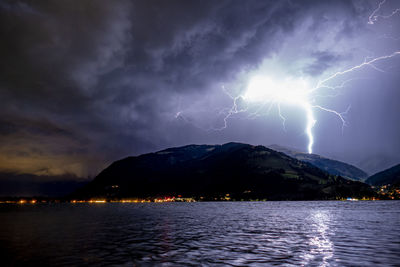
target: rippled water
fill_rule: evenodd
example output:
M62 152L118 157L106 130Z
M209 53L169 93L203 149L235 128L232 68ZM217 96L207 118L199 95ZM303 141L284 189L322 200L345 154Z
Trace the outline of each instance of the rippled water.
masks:
M0 248L3 254L0 265L31 265L45 266L108 265L147 266L158 265L173 266L204 265L264 266L273 265L298 266L400 266L400 201L352 202L327 201L321 202L218 202L186 203L144 203L68 204L0 205Z

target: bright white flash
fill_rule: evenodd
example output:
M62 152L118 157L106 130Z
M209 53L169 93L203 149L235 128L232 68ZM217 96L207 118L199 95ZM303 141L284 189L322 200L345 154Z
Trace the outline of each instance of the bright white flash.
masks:
M395 51L390 54L364 60L362 63L341 71L332 74L317 82L316 86L311 86L307 80L303 78L287 78L283 79L273 78L271 74L267 76L258 75L251 78L245 89L244 93L235 96L228 92L223 85L222 90L232 99L233 103L231 107L226 109L221 110L220 114L225 114L223 119L224 123L222 127L217 129L213 128L209 130L221 130L227 128L228 120L236 114L248 112L251 110L248 106L244 107L240 104L242 100L259 108L254 112L249 114L249 117L253 117L258 116L264 104L269 104L269 112L273 105L277 105L279 115L283 122L283 127L286 119L281 112L281 104L287 104L296 106L302 109L305 113L307 120L305 128L305 132L308 137L308 152L312 153L314 138L312 130L316 122L313 111L314 108L331 113L338 117L342 123L342 130L346 123L344 116L349 110L350 106L345 112L338 112L332 109L316 104L316 98L320 89L329 89L335 91L336 89L343 88L346 83L354 79L347 80L340 85L331 87L330 83L340 76L349 74L365 67L370 67L378 71L385 72L373 64L400 56L400 51ZM387 19L397 14L400 14L400 8L395 9L391 13L384 15L379 14L382 6L385 4L386 0L381 0L377 8L371 13L368 19L368 24L374 25L380 17L382 19ZM179 117L190 123L179 111L175 117ZM333 95L327 95L322 93L320 96L328 97Z
M281 103L282 102L286 102L292 104L299 104L301 105L307 102L308 94L310 90L307 83L305 79L288 79L281 81L274 80L268 77L256 76L251 79L249 83L246 91L243 97L245 100L253 102L262 102L269 101Z
M270 103L277 103L279 108L281 103L295 105L301 108L306 112L307 122L305 131L309 139L308 148L308 152L312 154L312 148L314 140L312 129L316 122L311 105L309 102L311 92L313 91L306 80L301 78L294 79L292 78L288 78L284 80L275 80L266 76L254 76L250 81L244 94L242 97L245 101L259 104ZM285 120L280 112L280 117Z
M262 106L268 102L271 108L274 103L278 106L279 115L285 124L285 118L281 113L280 105L283 103L297 106L303 109L306 115L307 121L305 131L308 137L308 144L307 149L309 153L312 153L314 138L312 130L316 122L313 111L314 108L331 113L338 117L342 123L342 130L346 123L344 116L349 110L350 106L345 112L339 112L314 103L316 95L315 94L319 89L326 88L334 90L343 87L346 82L351 81L351 79L346 81L338 86L329 86L328 83L338 77L355 71L368 66L376 69L374 63L392 58L400 55L400 51L395 51L392 54L378 57L368 60L366 60L362 63L345 70L337 72L322 80L318 81L317 85L313 87L303 78L287 78L283 80L273 79L267 76L256 76L250 79L244 94L233 97L224 89L228 96L232 98L233 104L224 118L224 126L218 130L227 128L227 121L232 115L248 111L248 109L239 109L237 103L240 98L247 102Z

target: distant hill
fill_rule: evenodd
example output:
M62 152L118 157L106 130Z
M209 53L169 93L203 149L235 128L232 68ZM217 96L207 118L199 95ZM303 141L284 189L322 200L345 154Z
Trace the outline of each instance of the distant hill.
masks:
M310 154L296 151L282 146L276 145L272 145L268 147L286 154L287 155L302 161L310 163L319 168L333 175L337 175L357 181L364 181L368 178L368 174L362 170L354 166L340 161L334 160L320 156L316 154Z
M114 162L99 174L95 179L80 190L75 193L70 197L84 199L100 197L114 198L177 195L204 197L204 199L213 199L213 197L228 194L234 199L248 199L265 198L272 200L334 199L340 197L356 197L372 195L373 193L369 186L365 184L330 175L310 164L290 157L284 154L265 147L238 143L228 143L223 145L191 145L168 149L135 157L130 157Z
M52 197L61 197L70 194L87 183L89 181L78 178L74 175L69 174L56 176L40 176L32 174L20 174L8 172L0 172L0 197L20 196L27 197L37 196Z
M393 185L399 185L400 187L400 164L399 164L390 168L375 174L370 177L366 180L366 183L377 186L390 184Z

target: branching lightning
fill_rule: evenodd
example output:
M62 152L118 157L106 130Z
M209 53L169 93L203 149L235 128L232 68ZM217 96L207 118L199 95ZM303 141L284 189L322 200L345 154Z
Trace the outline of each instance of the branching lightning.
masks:
M333 114L340 119L342 126L342 133L347 123L345 117L351 107L350 105L343 113L317 104L311 104L316 102L316 97L335 97L337 95L316 94L320 89L327 88L333 90L344 87L346 84L356 79L349 79L337 86L331 86L327 83L338 77L358 70L364 67L368 66L378 71L384 71L374 65L376 62L392 58L400 54L400 50L388 55L382 56L367 60L358 65L342 71L337 72L317 82L316 87L310 87L304 78L294 79L288 79L284 81L275 81L268 77L253 77L250 81L244 94L233 96L224 88L224 90L233 101L233 105L226 114L223 120L224 124L219 130L227 128L229 118L235 114L246 112L248 109L239 109L237 103L238 99L242 99L249 103L254 103L263 104L270 103L267 114L273 105L277 105L279 117L282 119L282 123L285 131L285 124L286 120L281 111L281 103L296 105L304 110L307 120L305 131L308 138L308 145L307 147L308 153L312 153L314 141L312 130L316 122L314 114L314 109L319 109Z
M324 86L325 83L337 77L354 71L363 68L361 67L369 66L373 68L382 72L385 72L372 64L376 62L394 57L397 55L400 55L400 51L396 51L389 55L379 57L371 59L372 60L366 60L362 63L353 67L343 71L337 72L325 79L317 83L319 84L313 90L317 90Z
M329 84L339 77L359 70L363 68L368 67L380 72L386 72L374 64L400 55L400 51L396 51L391 54L372 58L365 58L362 63L341 71L336 72L325 78L316 82L316 86L311 86L309 81L305 78L295 78L289 77L283 80L279 80L269 76L259 75L250 78L246 88L242 93L235 95L226 90L225 86L222 86L223 91L228 97L232 99L232 106L222 111L223 117L223 125L219 128L212 128L212 130L222 130L227 128L228 124L228 120L236 114L243 113L248 113L248 118L252 118L260 116L266 105L269 105L266 114L276 105L279 117L282 121L283 128L286 132L286 119L282 112L282 104L297 106L304 111L306 118L305 133L308 139L308 144L307 149L309 154L313 153L314 136L312 131L317 121L314 114L314 110L317 109L334 114L342 123L342 132L347 125L346 118L346 114L350 111L351 105L343 112L339 112L335 110L316 104L319 97L336 97L338 94L337 89L345 87L350 82L361 78L349 79L336 86L332 86ZM379 18L387 19L400 12L400 8L393 10L389 15L379 15L380 8L385 4L386 0L382 0L368 18L368 24L375 24ZM326 89L336 92L333 94L327 94L320 91ZM237 103L240 101L246 103L245 108ZM181 116L180 111L176 116ZM248 107L252 105L252 110Z
M390 14L386 15L377 15L377 14L383 5L385 4L386 0L382 0L379 4L377 8L372 12L368 19L368 24L373 24L379 19L377 18L382 18L387 19L391 17L400 12L400 8L398 8L392 11Z

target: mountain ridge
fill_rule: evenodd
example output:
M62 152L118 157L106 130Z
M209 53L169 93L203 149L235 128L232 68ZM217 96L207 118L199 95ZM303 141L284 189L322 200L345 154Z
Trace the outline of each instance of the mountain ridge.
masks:
M346 178L357 181L364 181L368 178L368 174L366 172L355 166L347 163L332 159L327 158L316 154L311 154L294 150L294 149L278 145L270 145L269 147L277 151L279 151L297 159L303 161L310 163L319 168L331 174L335 175L339 175Z
M369 177L366 181L366 183L372 185L377 186L388 185L388 184L400 186L400 164L397 164L385 170L379 172Z
M109 198L144 197L158 195L188 195L213 199L216 196L228 194L237 199L266 198L275 200L333 199L351 196L373 195L368 185L362 183L345 179L339 176L333 176L306 162L300 161L285 154L266 147L231 142L221 145L190 145L166 149L152 153L122 159L114 162L100 173L94 180L81 189L74 193L70 197L82 198L105 197Z

